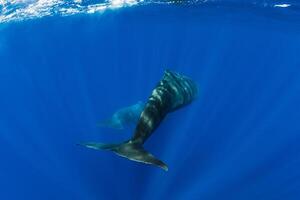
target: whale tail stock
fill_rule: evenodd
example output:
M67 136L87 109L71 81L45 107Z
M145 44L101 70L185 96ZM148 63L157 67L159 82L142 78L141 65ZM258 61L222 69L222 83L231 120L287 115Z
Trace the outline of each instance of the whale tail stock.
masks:
M108 150L112 151L118 155L126 158L133 161L140 162L157 166L165 170L166 171L168 171L168 168L166 164L160 160L156 158L150 153L145 150L142 145L142 144L130 140L120 144L113 144L93 143L81 143L80 145L84 146L88 148L99 150Z

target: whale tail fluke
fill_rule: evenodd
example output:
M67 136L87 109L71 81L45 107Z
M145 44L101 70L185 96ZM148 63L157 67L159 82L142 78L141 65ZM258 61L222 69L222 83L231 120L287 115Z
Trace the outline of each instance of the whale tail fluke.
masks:
M134 142L130 140L120 144L113 144L93 143L83 143L79 145L98 150L108 150L112 151L118 155L126 158L133 161L140 162L157 166L165 170L166 171L168 171L168 168L166 164L160 160L156 158L150 153L145 150L141 144Z

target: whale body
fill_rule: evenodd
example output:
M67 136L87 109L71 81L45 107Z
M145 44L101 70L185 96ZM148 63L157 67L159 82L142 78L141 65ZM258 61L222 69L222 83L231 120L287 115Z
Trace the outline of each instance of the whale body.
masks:
M145 105L142 101L139 101L139 102L133 105L117 110L109 119L105 120L98 124L99 126L112 128L117 129L125 129L123 128L129 125L132 124L136 125L139 119L141 114L144 109Z
M118 155L134 161L155 165L167 171L168 169L167 165L162 161L155 157L143 148L143 145L163 120L167 114L176 110L192 102L197 95L198 90L196 84L189 78L178 73L166 70L162 78L152 92L151 96L149 98L139 119L132 138L120 144L107 144L90 142L80 144L86 147L98 150L110 150Z

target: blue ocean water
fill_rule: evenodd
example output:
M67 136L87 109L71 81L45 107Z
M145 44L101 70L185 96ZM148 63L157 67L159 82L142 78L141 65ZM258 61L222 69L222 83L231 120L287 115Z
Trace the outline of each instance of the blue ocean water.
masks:
M184 3L178 2L153 2L116 7L97 12L101 7L113 5L108 2L88 1L75 1L83 7L67 6L81 11L67 14L55 10L65 8L62 4L45 5L51 10L46 13L44 7L38 12L19 13L25 3L37 3L33 1L0 2L0 83L0 152L1 156L0 173L0 195L3 200L70 199L74 200L123 199L143 200L162 199L190 200L249 199L272 200L279 199L300 200L300 121L300 13L298 1L204 1ZM121 108L147 99L153 89L162 76L165 69L170 69L189 76L198 83L200 90L198 98L190 105L169 115L145 144L145 148L169 165L168 173L155 167L130 161L108 152L92 150L75 145L82 141L119 142L129 138L133 132L131 128L122 131L97 127L97 123Z

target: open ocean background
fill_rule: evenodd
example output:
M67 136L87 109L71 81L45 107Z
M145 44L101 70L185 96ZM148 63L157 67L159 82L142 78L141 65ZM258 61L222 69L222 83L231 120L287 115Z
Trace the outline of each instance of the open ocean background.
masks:
M300 200L300 5L299 1L214 0L198 1L152 1L116 0L112 1L80 0L71 1L49 0L0 0L0 196L1 200L125 200L227 200ZM199 84L200 92L198 99L188 106L169 115L147 142L145 148L169 165L168 173L155 167L130 161L105 151L96 151L75 145L82 141L119 142L130 137L134 127L121 131L96 126L99 122L120 108L146 100L166 69L170 69L189 76Z

